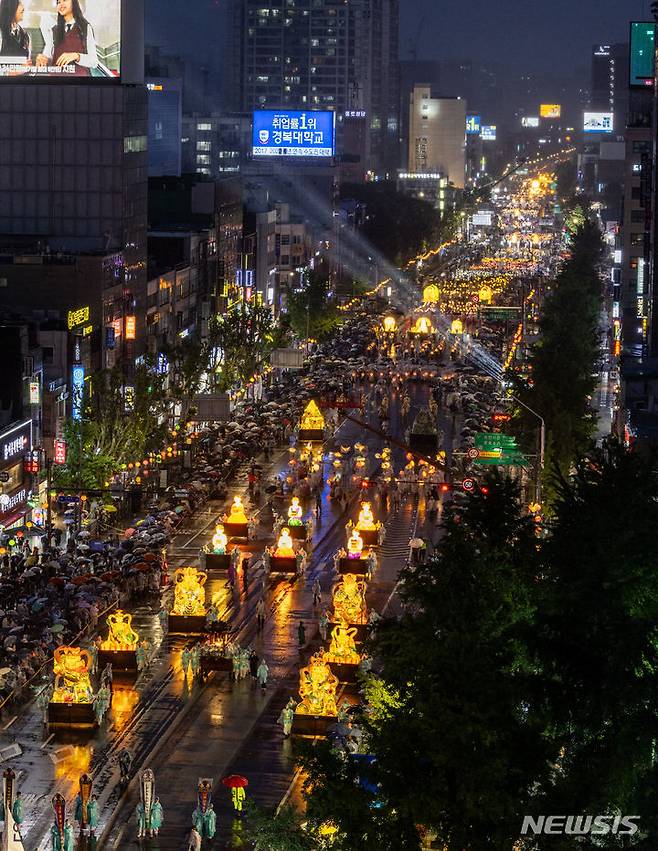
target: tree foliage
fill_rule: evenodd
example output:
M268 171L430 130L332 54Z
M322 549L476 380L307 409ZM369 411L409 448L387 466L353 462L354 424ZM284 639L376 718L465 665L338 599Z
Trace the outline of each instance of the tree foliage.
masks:
M336 308L329 298L329 283L328 276L324 267L309 272L303 289L288 294L287 301L288 314L291 327L298 339L304 339L308 337L318 340L324 340L334 332L338 323L338 313Z
M602 252L602 242L598 226L587 218L573 234L570 258L564 265L543 304L539 340L534 346L531 357L531 382L518 384L516 392L520 399L545 419L547 434L545 469L550 471L555 467L566 473L571 464L587 447L594 428L590 402L595 385L595 367L599 349L598 324L602 286L598 270ZM537 420L521 408L517 413L524 434L536 434Z
M213 317L210 322L208 339L202 350L204 369L209 371L213 388L222 391L226 391L240 382L246 382L256 373L271 351L274 340L274 325L271 312L267 307L243 301L231 308L225 315Z
M64 429L68 448L66 466L54 467L54 483L59 487L92 488L102 487L107 478L118 470L122 464L142 460L149 451L160 451L166 436L166 401L161 377L141 365L136 370L130 384L134 389L131 395L132 403L127 405L125 386L128 382L119 369L101 371L93 375L90 382L86 384L81 419L69 421Z

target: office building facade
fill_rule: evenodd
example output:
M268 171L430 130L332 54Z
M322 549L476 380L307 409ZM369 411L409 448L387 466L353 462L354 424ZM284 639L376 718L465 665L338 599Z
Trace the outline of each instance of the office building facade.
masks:
M410 97L409 111L408 172L423 173L439 173L446 176L456 189L463 189L465 180L465 165L466 101L460 98L433 98L430 86L415 85Z

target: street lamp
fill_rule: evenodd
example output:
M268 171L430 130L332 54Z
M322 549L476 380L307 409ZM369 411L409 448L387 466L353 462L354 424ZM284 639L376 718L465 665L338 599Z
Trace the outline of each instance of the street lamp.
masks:
M541 504L541 479L544 470L545 452L545 421L539 414L515 396L509 393L510 398L515 401L531 414L539 419L540 423L540 438L539 461L539 468L536 480L536 502Z

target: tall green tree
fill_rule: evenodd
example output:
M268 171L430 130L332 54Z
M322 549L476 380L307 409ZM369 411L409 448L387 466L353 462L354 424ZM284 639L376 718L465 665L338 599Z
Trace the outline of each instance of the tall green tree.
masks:
M323 793L321 814L334 820L345 838L340 848L371 847L359 844L368 824L381 849L417 848L419 824L431 829L450 851L513 847L535 787L542 779L552 749L525 700L536 672L527 641L535 615L537 541L532 522L520 511L518 485L493 473L487 479L488 493L473 494L462 508L448 509L439 553L426 564L402 570L404 614L379 626L372 650L380 668L376 712L365 712L362 721L368 732L368 748L378 758L373 770L383 808L368 812L355 797L347 818L339 807L332 813L331 801L339 792L327 784L332 772L307 764L311 786L309 813L318 803L315 781L319 774ZM385 820L381 830L376 830L378 820Z
M309 337L313 339L324 340L336 329L338 322L338 313L336 308L329 298L329 282L327 269L323 267L311 271L307 274L304 287L298 291L289 293L287 299L288 314L291 328L299 339L305 339Z
M556 467L566 474L572 462L588 447L595 425L591 407L591 397L596 383L595 366L599 351L598 324L602 289L599 272L602 250L602 241L597 224L587 219L576 229L571 242L571 255L559 274L543 304L539 339L533 348L530 360L530 379L526 382L517 382L516 395L545 419L547 434L545 469L550 473ZM535 449L536 419L521 407L517 412L521 434L525 435L527 448ZM531 444L527 440L528 434L533 436Z
M225 315L213 317L210 322L208 339L205 348L205 363L210 375L211 386L221 391L226 391L239 382L249 380L260 368L267 358L273 346L274 338L274 325L271 313L267 307L249 302L240 302L229 310Z
M542 562L542 598L537 621L538 663L544 673L546 719L562 752L552 784L546 789L552 812L599 813L615 812L642 817L642 830L651 833L655 848L658 825L655 804L658 775L655 746L658 741L658 560L654 535L658 524L658 484L649 463L611 443L579 463L575 476L558 480L551 535L544 546ZM620 847L609 837L607 847Z

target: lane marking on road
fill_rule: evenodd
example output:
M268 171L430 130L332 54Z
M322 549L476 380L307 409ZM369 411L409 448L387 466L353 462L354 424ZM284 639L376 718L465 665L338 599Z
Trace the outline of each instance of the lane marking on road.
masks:
M54 732L50 734L50 735L43 743L39 748L43 750L55 736Z
M17 719L18 716L14 716L3 728L3 731L7 730Z

